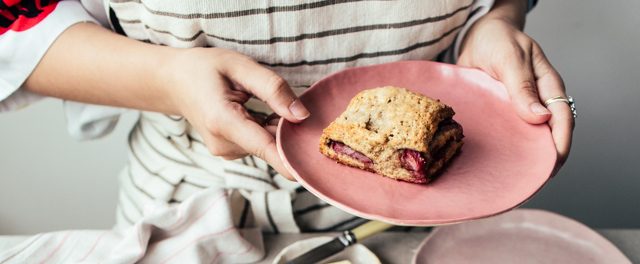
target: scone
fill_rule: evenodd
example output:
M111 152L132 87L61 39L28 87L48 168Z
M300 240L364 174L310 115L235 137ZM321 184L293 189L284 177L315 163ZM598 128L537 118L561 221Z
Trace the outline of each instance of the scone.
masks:
M440 102L423 95L411 92L403 88L388 86L362 91L352 99L346 110L324 130L319 143L321 153L343 164L373 172L398 180L416 183L428 183L430 179L439 174L463 145L462 126L452 119L455 113L452 108Z

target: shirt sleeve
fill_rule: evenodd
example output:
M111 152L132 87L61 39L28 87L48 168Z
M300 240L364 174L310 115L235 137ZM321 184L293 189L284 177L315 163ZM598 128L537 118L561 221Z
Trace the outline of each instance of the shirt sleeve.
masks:
M530 12L537 4L538 0L528 0L527 11L528 12Z
M101 0L71 0L67 1L51 0L0 0L0 112L13 111L45 97L19 88L35 68L48 49L62 32L76 23L91 22L104 26L108 26L108 21ZM112 107L84 104L65 100L64 107L67 123L67 129L70 135L79 140L98 138L111 132L125 109Z
M35 68L48 49L60 34L70 26L80 22L92 22L97 23L82 6L78 1L35 0L29 1L7 0L0 0L0 111L11 111L44 97L19 89L24 82Z

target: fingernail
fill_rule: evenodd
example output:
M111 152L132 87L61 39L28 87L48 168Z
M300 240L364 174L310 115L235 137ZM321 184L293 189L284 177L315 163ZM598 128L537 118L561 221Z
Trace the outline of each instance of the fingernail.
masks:
M301 100L295 100L289 107L289 109L294 116L299 120L303 120L309 117L310 115L309 111L308 111L300 101Z
M539 116L546 115L550 115L551 113L550 111L541 104L537 102L535 102L530 105L530 107L531 111L535 114Z

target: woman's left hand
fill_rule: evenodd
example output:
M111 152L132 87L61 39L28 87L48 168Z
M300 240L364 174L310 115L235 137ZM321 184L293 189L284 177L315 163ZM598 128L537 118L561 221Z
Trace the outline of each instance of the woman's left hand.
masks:
M457 64L463 66L479 68L494 78L504 83L506 87L516 113L525 121L532 124L539 124L547 122L550 127L557 151L558 157L552 176L556 174L568 157L570 150L575 122L569 105L562 102L550 104L546 108L541 104L551 98L558 96L566 97L564 84L561 77L548 61L539 45L532 39L521 31L524 21L522 17L518 19L512 19L514 11L524 11L520 8L515 9L506 1L497 1L493 10L477 21L465 37Z

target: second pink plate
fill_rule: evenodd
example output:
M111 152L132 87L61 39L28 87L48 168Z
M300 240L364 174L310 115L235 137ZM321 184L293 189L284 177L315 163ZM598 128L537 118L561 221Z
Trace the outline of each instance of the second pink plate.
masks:
M556 161L556 151L548 125L531 125L521 120L514 111L504 86L481 71L452 65L425 61L409 61L346 69L320 80L301 95L300 99L311 113L311 117L299 124L294 124L281 119L277 134L278 150L286 166L301 184L311 192L327 202L346 211L365 218L379 220L399 225L442 225L478 219L502 213L517 207L533 196L548 180ZM462 151L440 177L425 185L397 181L376 174L339 164L319 153L319 140L323 130L345 110L352 97L361 91L389 85L400 87L440 100L454 109L456 114L453 118L463 126L465 136Z
M530 263L597 264L631 264L630 260L612 243L590 228L572 219L548 211L529 209L518 209L494 218L448 226L438 227L422 242L413 258L412 264L433 263L462 264L471 263L479 264L488 263L513 263L526 264Z

